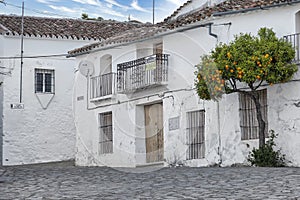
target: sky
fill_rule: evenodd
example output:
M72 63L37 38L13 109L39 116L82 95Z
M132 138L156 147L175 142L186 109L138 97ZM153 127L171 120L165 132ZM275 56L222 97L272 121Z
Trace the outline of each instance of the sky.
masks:
M105 19L112 19L120 21L128 21L128 16L132 20L137 20L143 22L152 22L153 18L152 10L153 8L153 0L24 0L25 8L25 16L30 16L62 17L73 18L81 18L81 13L87 13L90 18L94 18L101 17ZM155 23L159 22L171 14L187 0L155 0ZM6 5L0 3L0 14L10 14L21 15L21 10L22 0L4 0Z

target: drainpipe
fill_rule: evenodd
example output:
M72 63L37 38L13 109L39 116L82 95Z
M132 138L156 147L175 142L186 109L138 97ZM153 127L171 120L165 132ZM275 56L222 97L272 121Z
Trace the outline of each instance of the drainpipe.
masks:
M222 144L221 137L220 122L220 105L218 100L217 103L217 116L218 120L217 121L218 136L219 142L218 140L219 144L218 147L219 163L218 162L219 166L222 164L222 149L221 151Z
M217 124L218 140L218 152L217 152L219 156L219 160L218 164L221 165L222 163L222 156L221 145L222 145L221 141L221 137L220 122L220 108L219 101L217 101ZM218 43L218 35L217 35L213 33L212 32L212 27L213 23L209 23L211 24L208 24L209 31L209 35L217 39L216 44Z
M213 33L212 32L212 27L213 23L209 23L208 25L209 31L209 35L217 39L217 43L218 41L218 35L217 35Z

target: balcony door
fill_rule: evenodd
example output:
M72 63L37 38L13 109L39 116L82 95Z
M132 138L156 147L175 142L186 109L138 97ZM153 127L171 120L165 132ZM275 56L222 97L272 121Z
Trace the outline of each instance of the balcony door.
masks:
M163 43L158 43L154 45L154 49L153 50L154 52L152 53L157 54L163 54Z
M157 162L159 161L163 161L164 157L164 144L163 123L163 103L159 103L157 104L148 105L144 107L145 117L145 132L146 140L145 138L146 146L146 159L147 163Z
M102 56L100 60L100 75L104 75L112 72L112 56L108 54L103 56Z
M90 84L91 90L91 98L97 98L113 94L113 89L114 75L112 72L112 56L107 54L107 55L102 56L100 59L100 70L99 75L91 78L91 86Z

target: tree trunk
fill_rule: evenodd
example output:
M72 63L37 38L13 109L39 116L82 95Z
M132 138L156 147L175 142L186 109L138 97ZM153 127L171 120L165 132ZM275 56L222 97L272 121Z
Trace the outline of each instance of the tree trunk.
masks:
M259 96L257 92L248 92L249 96L251 97L255 104L256 108L257 119L259 127L259 147L261 147L265 145L265 128L266 124L262 117L261 105L259 100Z

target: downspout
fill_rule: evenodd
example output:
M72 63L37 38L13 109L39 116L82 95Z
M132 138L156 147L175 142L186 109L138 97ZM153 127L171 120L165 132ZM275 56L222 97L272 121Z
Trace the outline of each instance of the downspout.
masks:
M218 148L217 152L219 156L219 160L218 165L220 166L222 163L222 156L221 145L222 147L221 138L220 121L220 108L219 101L217 101L217 124L218 140ZM209 31L209 35L217 39L216 44L218 43L218 35L217 35L213 33L212 32L212 27L213 23L209 23L211 24L208 24Z
M213 33L212 32L212 27L213 23L209 23L208 25L209 29L209 35L217 39L217 44L218 42L218 35L217 35Z

